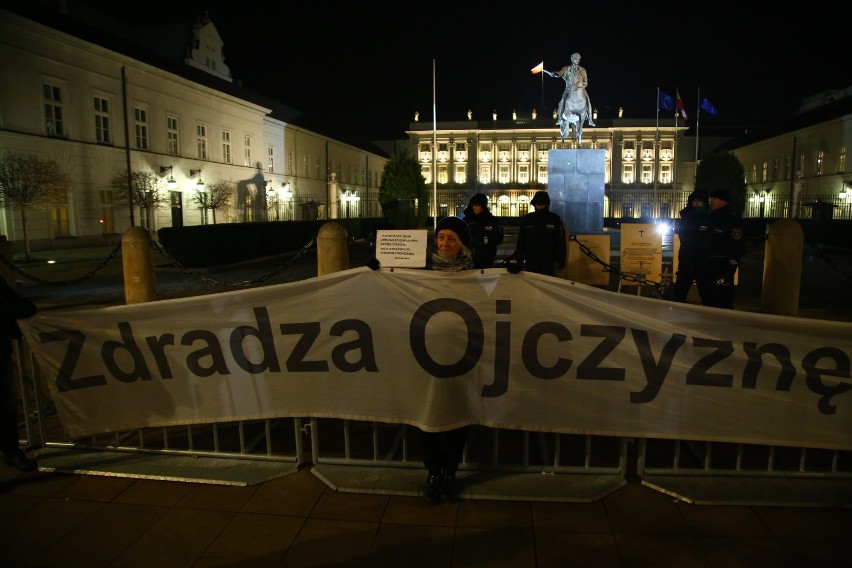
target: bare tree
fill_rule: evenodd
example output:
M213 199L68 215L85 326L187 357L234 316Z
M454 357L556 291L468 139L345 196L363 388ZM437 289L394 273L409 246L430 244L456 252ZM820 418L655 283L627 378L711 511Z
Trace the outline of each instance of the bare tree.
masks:
M189 200L198 206L202 211L202 217L206 224L206 210L212 210L213 224L216 224L216 211L228 207L235 194L235 185L231 182L220 180L206 186L205 190L196 192Z
M54 207L67 205L71 182L70 177L60 170L58 163L53 160L39 158L35 155L4 150L0 154L0 206L13 208L18 207L20 211L26 259L31 259L30 245L27 230L27 208L40 209L50 209Z
M163 182L159 176L152 171L132 171L128 185L128 175L126 170L115 172L108 183L109 188L121 197L121 201L131 207L138 207L145 212L144 219L144 227L150 232L154 230L152 226L152 217L155 210L170 203L168 193L162 189Z

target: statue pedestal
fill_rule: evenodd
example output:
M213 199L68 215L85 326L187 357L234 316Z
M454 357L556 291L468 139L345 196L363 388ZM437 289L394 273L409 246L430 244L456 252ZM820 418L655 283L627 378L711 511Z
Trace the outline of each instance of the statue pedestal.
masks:
M551 200L550 210L560 215L566 225L568 232L572 234L601 233L603 229L605 168L605 149L551 149L548 153L548 179L547 190Z

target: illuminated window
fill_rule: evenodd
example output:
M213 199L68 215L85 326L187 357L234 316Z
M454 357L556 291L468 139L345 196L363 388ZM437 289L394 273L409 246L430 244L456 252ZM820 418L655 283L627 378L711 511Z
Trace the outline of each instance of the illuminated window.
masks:
M628 184L632 184L635 180L635 173L634 164L622 164L622 183Z
M500 164L498 170L498 179L499 183L510 183L510 165L506 164Z
M466 164L456 164L455 167L455 180L454 178L455 183L462 184L466 182Z

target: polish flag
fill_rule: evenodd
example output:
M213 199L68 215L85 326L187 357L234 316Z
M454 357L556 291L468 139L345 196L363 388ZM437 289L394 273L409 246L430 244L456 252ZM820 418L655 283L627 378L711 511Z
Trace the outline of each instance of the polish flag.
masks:
M538 64L538 65L531 69L532 74L537 74L542 72L544 68L543 67L543 60L542 62Z
M676 94L676 107L678 111L681 115L684 120L687 120L688 118L683 102L680 96L678 91Z

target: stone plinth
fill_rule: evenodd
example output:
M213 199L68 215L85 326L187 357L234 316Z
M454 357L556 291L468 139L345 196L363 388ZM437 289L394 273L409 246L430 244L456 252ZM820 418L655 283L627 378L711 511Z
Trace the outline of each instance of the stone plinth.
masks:
M551 200L550 210L560 215L566 224L568 232L572 234L584 234L603 232L605 165L605 149L550 149L548 155L548 185L547 190Z

